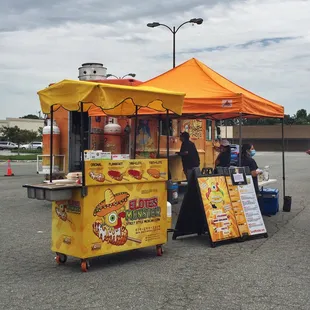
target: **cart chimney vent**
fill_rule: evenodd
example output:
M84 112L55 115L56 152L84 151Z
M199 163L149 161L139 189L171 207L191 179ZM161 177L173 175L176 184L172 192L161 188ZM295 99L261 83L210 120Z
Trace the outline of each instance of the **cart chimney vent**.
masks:
M108 68L104 67L102 63L85 63L78 69L79 71L79 77L78 75L79 80L85 81L90 80L101 80L106 79L107 69Z

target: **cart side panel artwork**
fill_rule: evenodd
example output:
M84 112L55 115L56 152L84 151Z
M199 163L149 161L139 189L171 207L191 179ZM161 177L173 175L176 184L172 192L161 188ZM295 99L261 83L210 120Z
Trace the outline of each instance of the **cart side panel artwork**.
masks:
M202 177L198 178L198 184L200 189L201 197L205 212L209 229L210 234L212 242L216 242L224 240L232 239L240 237L237 221L236 221L233 210L229 194L227 187L226 181L224 176L212 176L210 177Z
M167 195L165 182L160 182L156 183L141 183L91 187L89 189L89 194L84 201L88 207L85 211L85 227L83 235L83 244L87 249L87 253L82 253L87 257L92 257L97 256L140 248L163 244L167 242L167 206L166 199Z
M68 201L61 201L53 202L52 229L52 251L80 258L87 258L152 246L165 244L167 241L167 194L165 182L157 182L156 185L153 183L133 183L129 184L94 186L88 188L88 194L85 198L81 198L80 191L75 190L72 200Z
M78 256L85 251L80 241L82 237L82 232L84 228L82 219L83 205L83 200L80 194L80 190L73 190L73 195L71 200L58 201L52 202L52 245L51 247L52 251L62 253L67 255Z

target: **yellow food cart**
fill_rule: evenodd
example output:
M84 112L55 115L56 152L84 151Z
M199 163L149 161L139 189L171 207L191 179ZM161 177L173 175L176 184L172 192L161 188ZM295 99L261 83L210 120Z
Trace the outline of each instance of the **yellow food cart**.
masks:
M158 256L162 255L162 245L167 242L167 232L171 215L167 208L168 159L137 159L113 160L101 158L89 159L83 143L85 135L83 117L83 112L99 106L107 115L116 116L124 116L137 115L139 108L146 107L159 111L171 111L179 115L182 113L184 94L147 87L135 88L135 87L76 81L64 80L38 92L43 113L50 114L51 124L50 155L50 169L52 173L53 143L53 113L61 107L71 111L79 111L81 115L81 145L80 150L82 171L77 174L77 179L53 180L50 172L50 179L41 184L29 185L24 185L27 190L29 198L52 201L52 251L56 252L56 260L58 264L66 263L67 256L73 256L81 259L81 268L84 272L88 270L90 258L118 252L154 246Z

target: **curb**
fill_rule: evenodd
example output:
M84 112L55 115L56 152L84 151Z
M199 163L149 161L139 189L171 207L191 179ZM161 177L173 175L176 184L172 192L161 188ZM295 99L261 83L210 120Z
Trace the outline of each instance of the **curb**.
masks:
M37 160L10 160L11 164L13 162L24 162L28 163L31 162L37 162ZM0 162L6 162L9 160L0 160Z

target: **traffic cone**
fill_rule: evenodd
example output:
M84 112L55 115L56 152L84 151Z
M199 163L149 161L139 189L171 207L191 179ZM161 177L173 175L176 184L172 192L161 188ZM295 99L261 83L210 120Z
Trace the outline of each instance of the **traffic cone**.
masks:
M6 172L5 176L14 176L14 172L13 174L11 167L11 163L9 159L8 161L7 170L7 174Z

